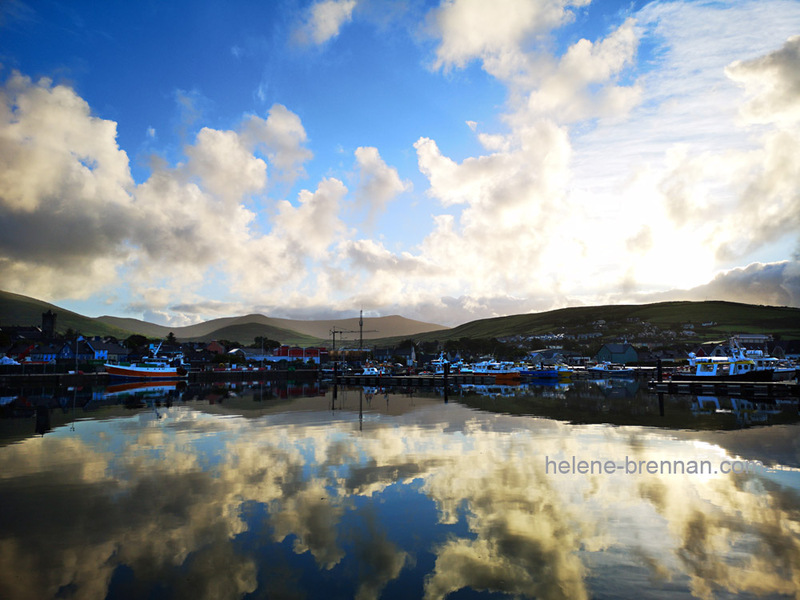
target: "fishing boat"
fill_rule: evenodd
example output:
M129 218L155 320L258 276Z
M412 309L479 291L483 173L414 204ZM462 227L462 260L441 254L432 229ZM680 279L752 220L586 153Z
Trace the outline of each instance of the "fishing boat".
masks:
M634 369L619 364L603 361L587 368L587 371L591 374L603 377L634 377Z
M688 370L676 372L672 376L672 380L684 381L691 380L714 381L754 381L758 382L773 381L774 373L774 368L766 363L758 364L753 358L748 356L745 350L739 345L735 339L731 339L729 345L722 347L722 354L717 356L697 357L694 352L689 354Z
M104 366L106 371L110 376L115 377L141 379L168 379L183 378L187 376L187 370L181 366L173 366L167 361L148 360L138 363L124 363L114 364L106 363Z
M795 379L797 372L797 367L789 361L783 360L767 355L761 350L752 350L744 349L745 357L753 360L757 371L766 370L772 370L773 376L772 381L782 381Z
M160 343L157 348L153 351L153 356L136 363L106 363L104 366L107 373L112 377L134 379L177 379L187 377L187 371L182 365L180 359L172 361L162 357L158 357L157 354L160 349L161 345Z
M515 367L513 362L488 360L475 363L473 366L473 373L477 375L489 375L493 376L496 383L518 383L521 379L521 374L519 369Z

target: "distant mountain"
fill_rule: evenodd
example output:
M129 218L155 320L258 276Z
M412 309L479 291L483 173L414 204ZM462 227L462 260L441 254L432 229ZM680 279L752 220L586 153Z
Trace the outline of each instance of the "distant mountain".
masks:
M234 340L250 344L257 335L287 343L326 343L332 341L331 332L333 328L342 333L337 338L337 342L352 346L359 338L359 318L331 320L295 320L267 317L258 313L239 317L220 318L185 327L168 327L131 319L104 316L97 319L110 326L122 328L151 337L166 337L171 331L179 340L196 341L219 339ZM422 333L446 330L443 326L413 320L398 316L364 317L363 339L372 340L388 337L411 337Z
M250 345L258 335L287 344L308 345L330 344L333 327L340 333L336 338L337 345L343 344L351 346L358 341L359 329L358 318L308 321L273 318L257 314L216 319L189 326L179 327L170 327L131 318L108 316L93 318L83 316L48 303L21 295L0 291L0 325L40 326L42 313L51 310L57 314L56 329L62 333L70 328L86 336L107 335L123 338L137 334L152 338L164 338L171 332L181 341L207 341L222 339ZM421 333L446 330L443 326L413 320L398 316L364 317L363 336L366 341L387 337L409 338Z

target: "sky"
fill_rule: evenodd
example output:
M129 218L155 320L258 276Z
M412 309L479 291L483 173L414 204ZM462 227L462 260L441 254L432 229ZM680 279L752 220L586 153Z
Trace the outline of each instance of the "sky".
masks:
M295 320L395 315L451 326L481 318L590 305L714 299L800 307L800 2L785 0L492 0L155 1L1 0L0 5L0 289L41 299L88 316L116 315L178 327L218 317L256 313Z

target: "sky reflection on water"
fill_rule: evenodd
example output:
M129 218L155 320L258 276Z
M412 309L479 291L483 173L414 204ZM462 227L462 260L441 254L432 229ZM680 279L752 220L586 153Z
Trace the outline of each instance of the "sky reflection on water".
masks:
M257 401L258 388L220 401L194 400L127 411L98 411L94 416L0 447L0 598L388 598L513 597L540 598L657 597L796 596L800 587L800 448L796 423L729 431L675 429L590 422L584 424L480 409L488 397L471 391L444 402L438 395L349 390L306 397ZM762 461L772 467L741 474L560 473L549 463L574 460L628 461L709 462L717 471L725 460ZM497 407L523 405L526 396L498 396L490 399ZM552 411L555 390L539 390L535 401ZM588 386L580 398L603 402ZM786 411L797 421L797 406Z

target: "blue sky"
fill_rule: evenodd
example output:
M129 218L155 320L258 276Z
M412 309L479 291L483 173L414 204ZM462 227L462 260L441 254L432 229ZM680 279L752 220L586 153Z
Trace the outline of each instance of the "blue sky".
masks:
M0 287L94 316L113 313L178 326L216 317L257 312L277 317L321 318L395 314L450 325L486 317L578 305L682 299L722 299L800 307L800 201L795 187L800 167L800 3L782 0L617 2L580 0L414 1L372 0L103 3L10 0L0 7Z

